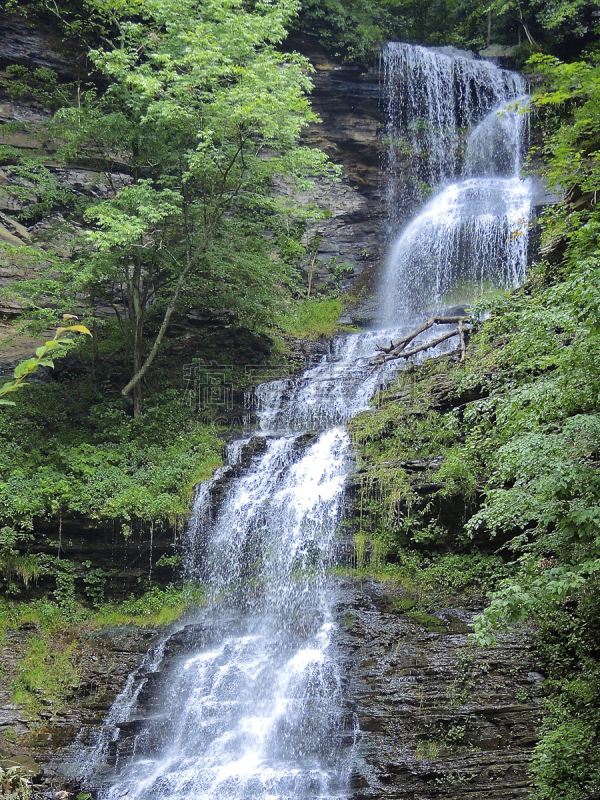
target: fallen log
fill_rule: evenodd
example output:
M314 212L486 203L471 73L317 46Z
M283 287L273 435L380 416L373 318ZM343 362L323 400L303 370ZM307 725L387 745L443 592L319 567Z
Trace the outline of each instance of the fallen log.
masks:
M443 342L455 336L460 336L460 362L464 362L466 355L466 334L470 329L469 318L462 316L447 317L443 316L436 316L428 319L420 326L406 336L396 342L390 342L390 347L380 346L376 347L380 354L370 361L370 366L377 366L398 358L408 358L418 353L434 347ZM457 329L445 333L435 339L408 350L405 349L417 336L436 324L457 324Z
M433 326L435 324L455 324L468 319L467 317L453 316L435 316L427 319L423 324L406 336L395 343L390 342L390 347L377 346L377 350L381 351L388 354L396 351L400 351L415 338L421 333Z

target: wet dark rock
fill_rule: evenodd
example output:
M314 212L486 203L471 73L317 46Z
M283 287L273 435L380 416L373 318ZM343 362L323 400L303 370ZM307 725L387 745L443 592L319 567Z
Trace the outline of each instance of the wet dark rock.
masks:
M54 70L64 76L73 76L73 65L72 58L65 53L65 47L60 37L55 29L41 20L37 17L33 21L7 15L0 18L0 66L16 63L35 68L45 67Z
M352 778L352 800L431 800L441 798L484 800L520 800L529 796L530 785L528 771L539 717L540 683L531 680L533 659L526 633L517 631L501 637L497 648L481 650L469 644L467 636L474 608L441 609L433 614L400 610L394 590L372 581L362 584L349 584L336 612L340 628L337 639L354 702L354 714L360 730L356 751L356 763Z
M306 55L316 69L312 77L314 88L311 97L312 106L323 122L308 126L303 138L308 145L324 150L334 163L342 167L341 181L318 180L314 190L296 198L302 204L314 203L332 215L318 223L320 239L313 282L315 290L328 290L337 284L361 301L346 311L341 324L365 326L375 319L376 311L370 297L376 286L378 269L387 247L386 233L384 227L385 204L383 200L385 188L380 166L382 155L381 131L383 119L378 68L367 69L342 63L331 57L314 37L304 34L292 34L285 45ZM302 267L308 278L309 262ZM309 231L315 236L318 229Z

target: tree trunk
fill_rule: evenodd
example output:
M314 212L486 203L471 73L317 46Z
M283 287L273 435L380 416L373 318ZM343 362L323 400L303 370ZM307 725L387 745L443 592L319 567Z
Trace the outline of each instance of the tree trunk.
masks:
M138 375L142 367L143 347L144 309L142 279L142 271L141 264L138 263L135 268L132 283L132 298L131 311L132 315L131 322L133 329L133 375ZM133 394L134 418L142 416L142 389L141 382L137 381L133 388Z
M202 240L193 254L188 242L185 265L183 266L166 309L160 328L148 355L142 364L140 359L140 366L134 368L134 375L128 383L122 390L122 395L127 396L139 383L153 362L159 350L172 316L177 306L181 291L186 281L199 259L206 250L207 243L211 240L214 220L207 225L207 227Z
M143 363L141 361L141 348L140 351L140 361L139 366L134 366L134 375L127 385L122 389L122 393L125 397L137 386L151 365L158 352L167 329L172 315L176 308L181 290L195 262L190 261L186 267L182 270L164 315L163 321L154 342L150 352Z
M518 7L519 16L519 20L527 38L529 42L535 49L540 49L538 44L532 35L529 29L528 25L524 19L522 9L520 3Z
M311 293L314 270L316 258L316 252L311 261L309 270L308 281L307 297L310 297Z
M133 408L134 418L141 417L143 413L142 398L142 390L141 383L139 382L134 385L133 391Z
M133 372L134 376L138 374L142 367L143 343L143 317L139 318L135 320L133 351ZM142 405L142 383L138 381L133 388L133 394L134 418L141 417L143 412Z

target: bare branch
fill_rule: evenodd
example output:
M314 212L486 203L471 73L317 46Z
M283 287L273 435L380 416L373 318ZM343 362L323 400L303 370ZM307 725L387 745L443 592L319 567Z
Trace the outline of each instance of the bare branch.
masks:
M464 322L468 320L468 317L454 316L434 316L426 320L423 324L406 336L395 343L390 342L390 347L377 346L377 350L387 354L400 354L409 343L421 333L433 326L435 324L458 324L461 320Z
M466 358L466 345L464 325L464 320L460 319L458 323L458 330L460 337L460 362L463 363Z
M438 316L430 318L412 332L395 343L391 342L389 347L379 346L380 354L370 361L370 366L377 366L398 358L408 358L418 353L434 347L443 342L455 336L460 336L461 363L466 358L466 345L465 334L470 328L467 317L450 317ZM417 346L409 350L405 349L408 344L413 341L416 337L436 324L455 324L459 326L454 330L443 334L435 339Z

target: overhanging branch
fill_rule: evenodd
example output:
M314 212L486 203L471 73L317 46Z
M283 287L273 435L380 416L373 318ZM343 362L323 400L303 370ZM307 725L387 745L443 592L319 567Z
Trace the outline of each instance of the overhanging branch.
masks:
M380 354L370 361L370 366L377 366L398 358L406 358L434 347L443 342L455 336L460 336L460 350L461 354L460 361L464 362L466 355L466 340L465 335L470 329L469 318L464 316L435 316L428 319L420 326L407 335L396 342L390 342L390 347L378 346ZM445 333L435 339L424 343L409 350L405 349L416 337L436 324L457 324L457 329Z

